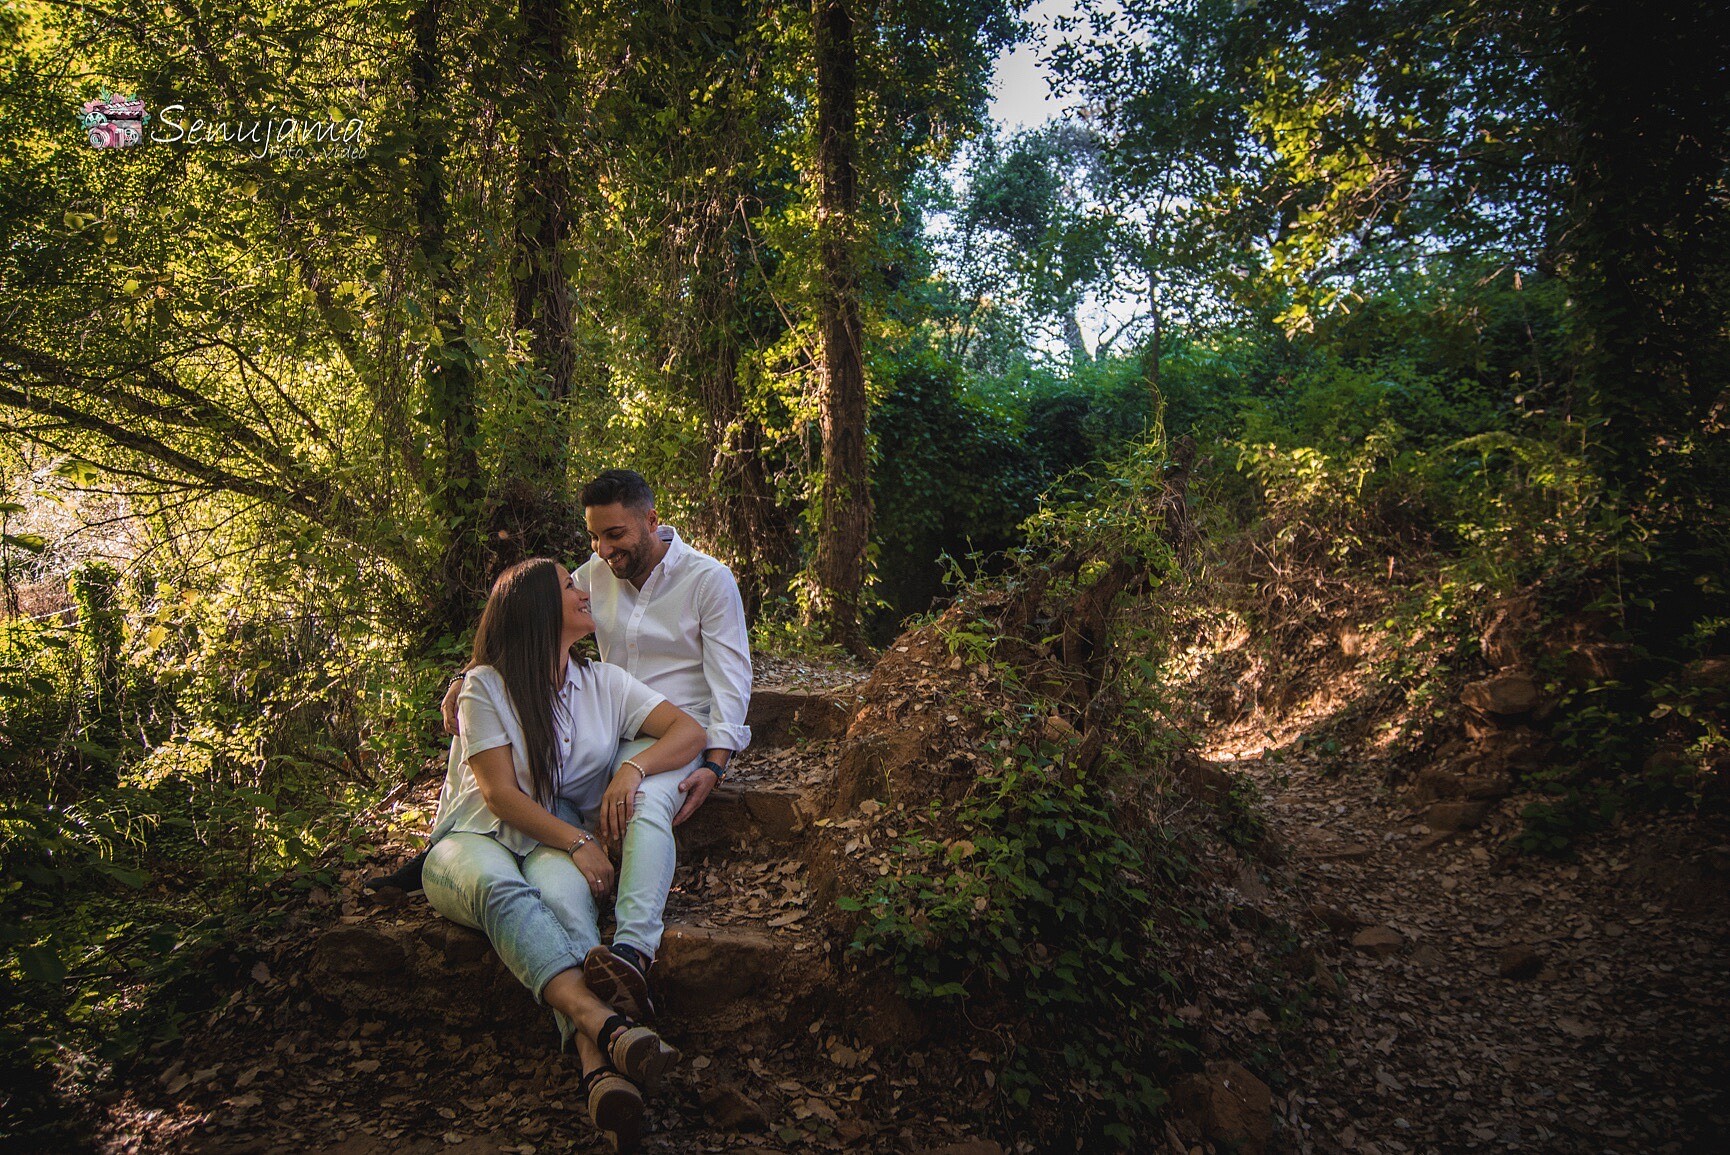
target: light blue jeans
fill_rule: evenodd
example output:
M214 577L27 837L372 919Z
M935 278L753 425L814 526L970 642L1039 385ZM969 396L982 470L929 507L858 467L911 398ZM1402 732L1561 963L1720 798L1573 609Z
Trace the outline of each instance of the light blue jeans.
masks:
M658 951L664 929L663 916L668 894L678 862L672 820L688 796L677 789L680 783L695 769L698 759L688 768L648 776L637 793L635 810L624 841L615 908L616 922L614 941L636 947L652 958ZM635 756L652 745L653 740L640 738L621 745L618 762Z
M582 872L562 849L542 845L520 857L489 835L462 832L446 834L431 847L422 872L427 900L440 914L460 924L483 932L510 972L541 1001L546 983L562 971L581 967L585 954L600 942L597 903ZM589 830L576 807L562 801L557 806L558 817ZM573 1032L573 1024L557 1010L554 1017L566 1043Z

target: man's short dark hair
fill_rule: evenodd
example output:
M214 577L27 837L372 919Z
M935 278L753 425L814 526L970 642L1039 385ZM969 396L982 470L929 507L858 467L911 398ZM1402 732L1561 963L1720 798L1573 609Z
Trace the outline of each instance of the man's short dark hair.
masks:
M627 469L610 469L601 473L584 487L580 495L581 504L586 507L621 504L642 514L655 506L654 492L642 475Z

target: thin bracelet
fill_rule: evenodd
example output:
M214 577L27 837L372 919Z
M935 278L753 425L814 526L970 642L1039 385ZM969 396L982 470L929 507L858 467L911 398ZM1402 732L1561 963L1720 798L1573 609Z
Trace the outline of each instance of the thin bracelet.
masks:
M620 764L621 768L628 766L637 770L640 776L639 787L644 782L649 775L647 771L633 759L625 759Z
M593 837L585 832L580 834L566 849L567 856L574 856L575 852L583 846L594 841Z

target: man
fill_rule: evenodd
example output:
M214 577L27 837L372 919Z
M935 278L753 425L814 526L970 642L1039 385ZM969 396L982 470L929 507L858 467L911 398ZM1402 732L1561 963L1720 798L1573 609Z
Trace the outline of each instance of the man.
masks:
M618 469L602 472L580 494L594 555L573 574L578 586L589 594L601 661L619 666L693 716L706 731L707 748L692 768L645 778L636 795L633 814L600 816L600 829L616 847L623 832L613 947L597 947L585 961L585 979L597 995L637 1018L654 1014L646 978L661 939L665 899L677 865L673 829L695 813L725 774L730 757L749 743L750 732L745 723L752 677L743 604L733 575L724 564L694 549L659 521L651 488L637 472ZM394 874L368 885L418 889L420 858ZM455 734L460 680L452 682L442 704L446 729ZM648 744L640 739L619 749L621 767Z

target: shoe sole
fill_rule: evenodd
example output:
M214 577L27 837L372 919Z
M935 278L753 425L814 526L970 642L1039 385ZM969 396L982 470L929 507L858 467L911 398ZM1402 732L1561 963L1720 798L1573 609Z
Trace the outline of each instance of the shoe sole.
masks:
M645 979L635 968L614 954L605 946L597 946L589 951L583 962L583 975L590 992L603 1002L634 1020L648 1020L654 1017Z
M590 1100L590 1114L595 1126L606 1135L616 1152L635 1151L640 1144L644 1111L643 1099L634 1089L616 1085L601 1092Z
M625 1031L615 1039L610 1058L614 1066L643 1089L647 1095L659 1091L663 1076L681 1061L681 1053L648 1028L634 1027Z

